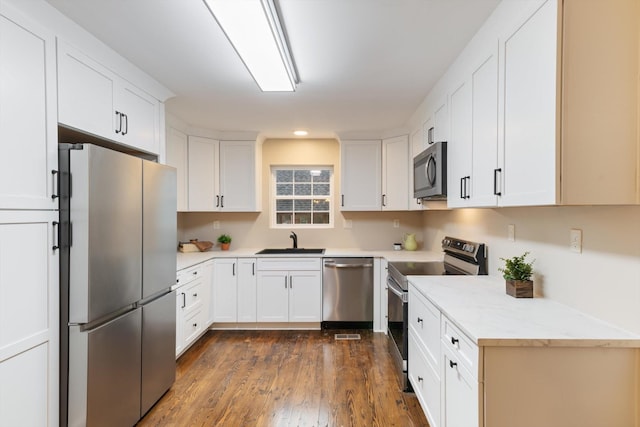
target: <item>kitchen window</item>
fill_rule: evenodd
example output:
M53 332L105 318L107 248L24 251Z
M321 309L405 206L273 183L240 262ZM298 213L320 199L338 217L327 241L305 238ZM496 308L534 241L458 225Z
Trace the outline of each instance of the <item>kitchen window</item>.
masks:
M272 168L272 227L277 228L333 228L332 202L333 188L333 171L331 167L325 166L306 166L302 167L296 166L279 166Z

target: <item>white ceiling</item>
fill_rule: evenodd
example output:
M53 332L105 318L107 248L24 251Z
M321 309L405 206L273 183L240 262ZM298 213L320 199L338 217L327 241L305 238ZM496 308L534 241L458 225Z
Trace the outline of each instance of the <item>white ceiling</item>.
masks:
M165 103L167 111L194 127L222 131L257 131L266 137L293 137L292 130L301 128L309 130L309 137L333 137L337 134L353 132L380 132L401 127L415 111L431 88L500 0L278 0L284 25L301 82L295 93L265 93L261 92L201 0L46 0L51 4L178 95Z

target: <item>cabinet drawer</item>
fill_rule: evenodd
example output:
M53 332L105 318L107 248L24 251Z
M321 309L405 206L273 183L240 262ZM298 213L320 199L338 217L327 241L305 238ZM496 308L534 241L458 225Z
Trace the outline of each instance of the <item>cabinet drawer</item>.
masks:
M177 273L176 285L172 288L176 289L178 287L185 285L202 276L202 266L198 265L192 267L180 270Z
M409 338L409 355L408 376L424 412L428 420L430 427L440 427L440 423L441 391L439 375L434 370L427 361L427 357L423 352L424 347L419 342L414 333L410 331Z
M317 271L321 271L321 258L257 258L257 269L262 271L267 270L294 271L298 270Z
M202 305L203 297L202 293L203 291L203 281L199 279L190 282L189 284L182 286L176 290L176 296L178 307L184 311L182 312L191 312L193 309Z
M424 347L425 353L430 363L438 373L440 364L440 332L441 315L439 309L415 289L411 286L409 294L409 301L408 305L409 315L409 328L415 333L416 337Z
M442 424L448 426L456 426L481 427L480 415L482 410L483 401L482 394L482 385L473 374L468 371L464 365L460 363L459 354L456 354L449 346L444 346L443 351L443 364L442 381L444 385L442 388L443 392L442 399L444 400L443 411L441 414Z
M205 326L205 322L204 315L203 311L198 309L189 314L184 320L183 329L185 346L189 346L203 331Z
M479 353L478 346L474 343L464 334L446 317L442 315L441 325L441 329L442 344L450 353L456 362L464 366L467 370L473 374L474 378L478 379L478 363Z

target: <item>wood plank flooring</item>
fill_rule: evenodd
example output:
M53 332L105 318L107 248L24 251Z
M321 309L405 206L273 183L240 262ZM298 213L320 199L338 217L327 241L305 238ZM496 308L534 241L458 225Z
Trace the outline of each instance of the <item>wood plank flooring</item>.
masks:
M386 335L367 331L327 331L210 331L177 361L177 378L175 384L140 422L137 426L251 426L270 427L293 426L355 426L405 427L429 426L415 396L401 392L386 345ZM362 340L334 340L334 334L339 332L360 333Z

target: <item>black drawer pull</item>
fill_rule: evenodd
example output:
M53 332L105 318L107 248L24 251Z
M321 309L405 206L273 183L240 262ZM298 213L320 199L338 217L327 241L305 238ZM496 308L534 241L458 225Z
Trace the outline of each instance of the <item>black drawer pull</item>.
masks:
M423 378L419 376L417 377L419 382L422 382L423 380Z
M452 337L451 338L451 343L455 345L455 344L459 342L459 339Z
M417 321L418 323L422 323L423 321L423 319L419 317L418 316Z
M450 360L449 363L450 367L453 368L457 366L457 363Z

